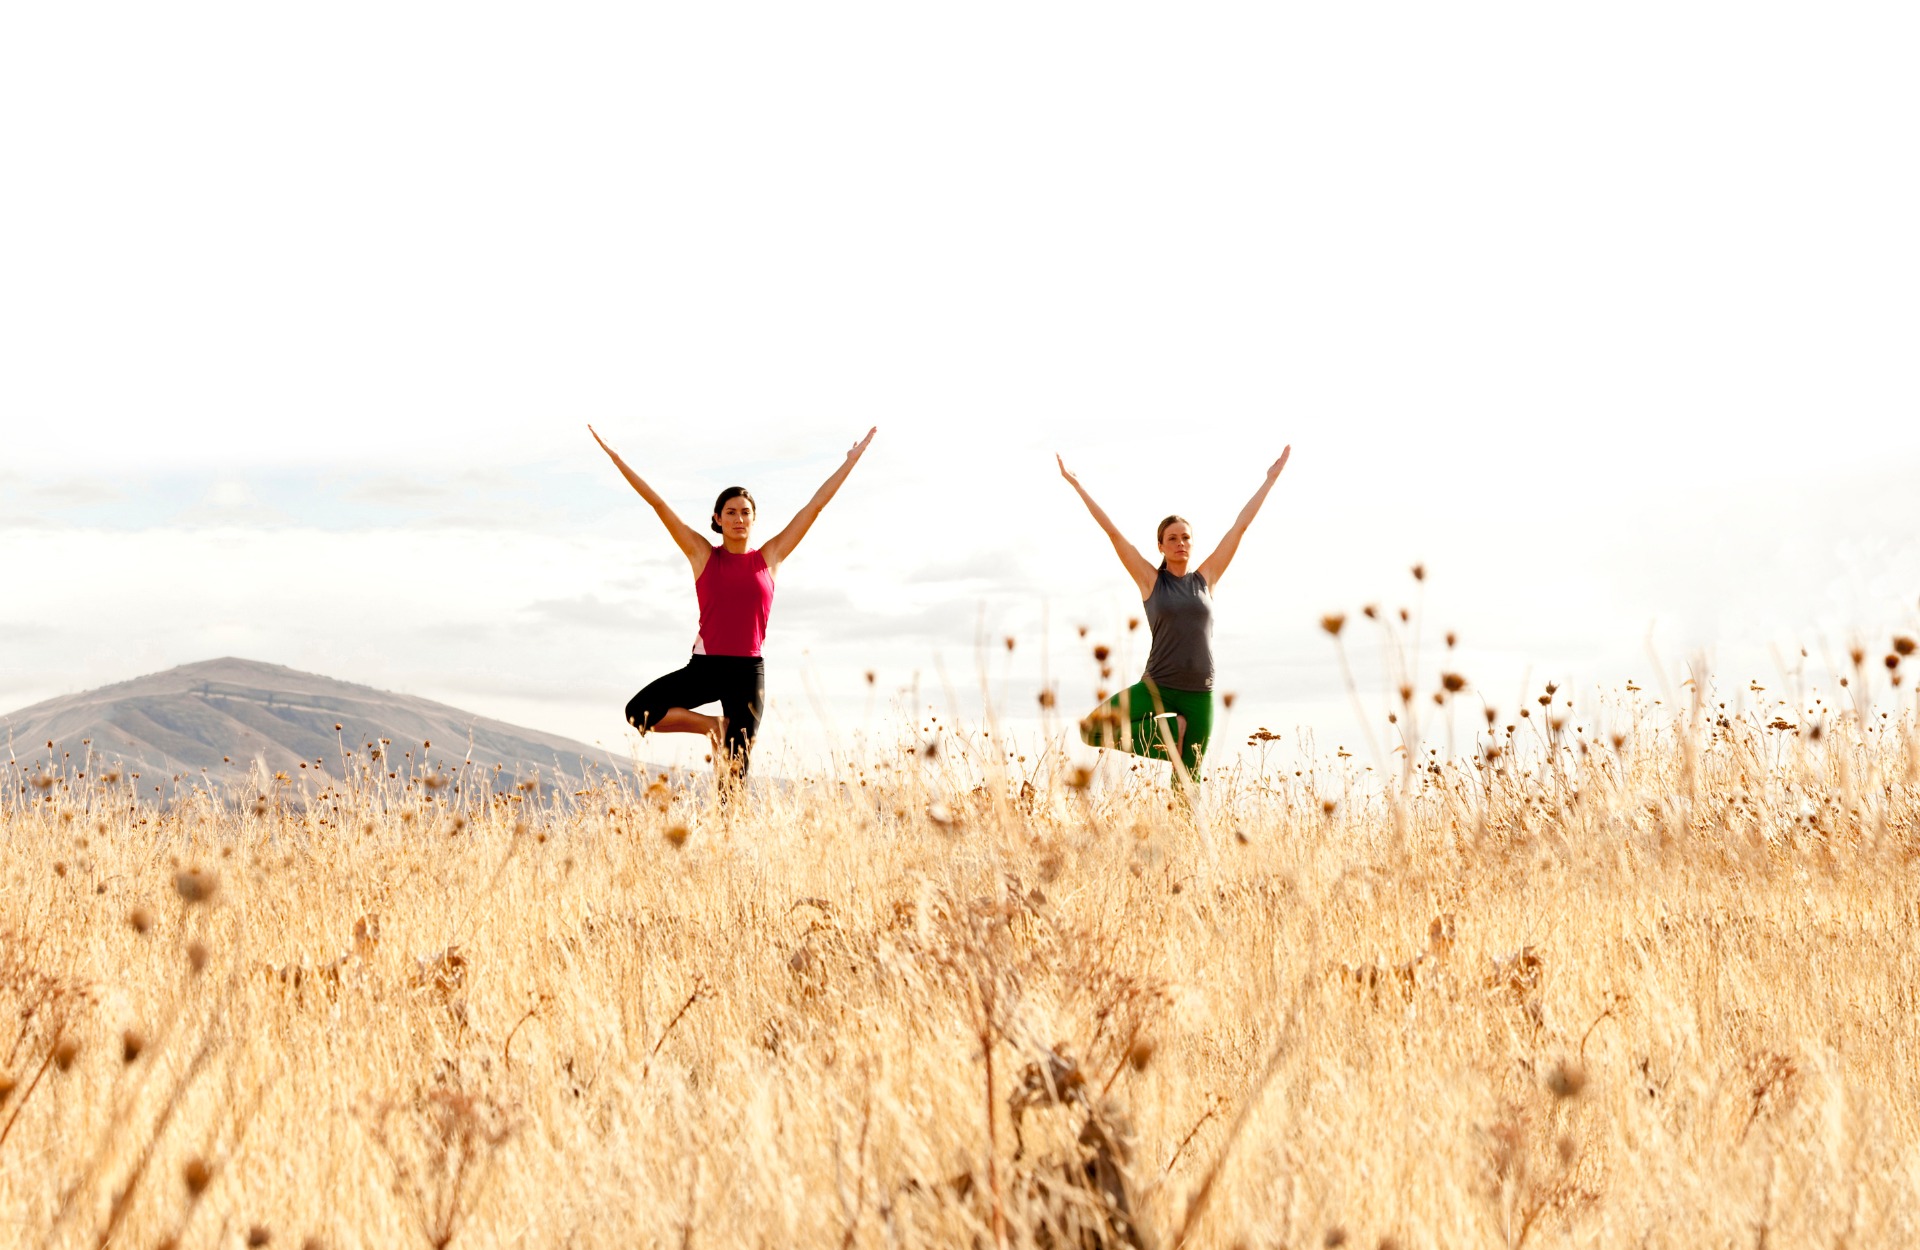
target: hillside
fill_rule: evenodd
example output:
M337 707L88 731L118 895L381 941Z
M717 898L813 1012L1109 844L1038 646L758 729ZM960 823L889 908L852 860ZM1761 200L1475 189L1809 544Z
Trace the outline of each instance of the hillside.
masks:
M89 691L56 698L0 716L0 727L21 759L44 752L49 741L78 761L90 749L95 757L153 778L196 777L237 778L259 761L270 771L296 772L302 764L338 775L342 741L352 750L383 738L392 740L392 757L420 759L428 742L432 761L456 764L466 759L480 766L502 765L513 777L580 778L589 764L603 770L629 761L577 741L498 721L435 702L251 660L224 658L186 665Z

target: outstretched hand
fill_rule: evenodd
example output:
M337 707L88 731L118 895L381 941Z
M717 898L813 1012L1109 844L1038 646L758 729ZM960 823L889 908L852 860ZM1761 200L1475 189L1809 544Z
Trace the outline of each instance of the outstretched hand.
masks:
M1077 476L1067 469L1062 458L1059 453L1056 453L1056 461L1059 467L1062 477L1070 483L1077 487L1079 486Z
M877 426L869 429L868 433L848 451L847 458L848 462L857 462L872 441L877 431Z
M598 444L608 455L613 456L617 461L618 457L611 447L607 445L603 439L599 436L590 423L587 428Z
M1290 444L1284 447L1280 456L1267 471L1267 479L1271 481L1276 480L1285 467L1290 456L1291 449Z

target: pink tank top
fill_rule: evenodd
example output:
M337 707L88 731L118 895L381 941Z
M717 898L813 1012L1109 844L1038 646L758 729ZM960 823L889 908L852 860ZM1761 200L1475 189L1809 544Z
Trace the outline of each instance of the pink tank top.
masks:
M729 553L723 546L715 546L695 584L700 611L700 629L693 648L693 654L760 657L774 594L774 579L759 548L740 554Z

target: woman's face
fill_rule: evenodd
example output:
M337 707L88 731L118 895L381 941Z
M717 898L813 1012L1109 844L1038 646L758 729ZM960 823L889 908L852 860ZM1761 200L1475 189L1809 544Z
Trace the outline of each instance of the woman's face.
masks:
M1158 544L1160 552L1170 565L1184 565L1189 561L1192 547L1192 536L1190 528L1184 521L1176 521L1166 527L1162 533Z
M744 541L748 539L754 518L754 508L751 502L739 495L727 499L721 510L716 516L724 538Z

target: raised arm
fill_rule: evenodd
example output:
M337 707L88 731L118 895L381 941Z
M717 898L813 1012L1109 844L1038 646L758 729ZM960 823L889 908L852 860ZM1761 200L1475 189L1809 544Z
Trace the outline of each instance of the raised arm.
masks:
M1056 459L1062 476L1076 491L1097 523L1107 535L1130 577L1134 580L1143 600L1151 594L1157 577L1157 569L1121 533L1104 511L1092 498L1057 454Z
M770 570L775 570L789 556L809 530L821 511L832 498L850 474L877 432L877 427L872 427L866 436L850 449L843 464L823 483L808 502L779 533L761 545L760 551Z
M1236 520L1213 552L1199 567L1199 571L1210 588L1215 587L1236 553L1241 540L1284 468L1290 455L1290 445L1286 445L1278 460L1269 468L1264 482L1243 508Z
M712 548L706 539L681 519L660 495L633 471L600 437L590 424L589 431L629 483L655 511L692 567L696 577L702 572Z

